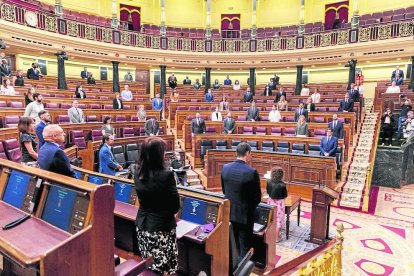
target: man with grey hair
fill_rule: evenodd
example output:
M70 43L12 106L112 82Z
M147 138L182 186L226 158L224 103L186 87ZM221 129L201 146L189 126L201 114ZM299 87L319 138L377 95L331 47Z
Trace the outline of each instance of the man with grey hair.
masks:
M82 109L78 108L78 102L79 101L75 100L72 102L72 106L69 110L68 108L68 115L70 119L70 123L84 123L84 115Z
M46 126L43 131L43 137L45 141L44 145L39 149L38 158L38 164L41 169L60 174L72 177L75 177L68 158L66 154L59 146L64 143L66 134L60 126L55 124L51 124Z

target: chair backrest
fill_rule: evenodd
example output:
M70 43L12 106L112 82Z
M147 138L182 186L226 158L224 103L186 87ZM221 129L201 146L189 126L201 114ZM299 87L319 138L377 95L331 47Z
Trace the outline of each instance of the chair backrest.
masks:
M102 141L103 136L102 131L103 130L98 130L94 129L96 130L92 130L91 135L92 141Z
M3 143L0 142L0 159L8 159L6 153L4 149Z
M90 104L89 107L91 109L101 109L101 105L99 104Z
M266 128L264 127L256 127L256 135L266 135Z
M116 115L115 120L117 122L126 122L127 120L125 115Z
M9 105L9 107L14 108L23 108L23 103L21 102L11 102L7 105Z
M239 143L240 145L241 141L242 140L232 140L231 143L231 147L232 149L236 149Z
M116 161L123 167L125 167L126 161L123 146L121 145L117 145L112 147L112 152Z
M127 165L129 165L135 163L138 158L138 145L136 144L127 144L126 147L126 161Z
M237 121L247 121L247 116L237 116Z
M57 103L45 103L45 108L50 108L48 109L52 108L56 108L55 109L59 108L59 104Z
M68 115L58 115L57 120L58 124L65 124L70 123L70 119Z
M4 101L0 101L0 107L3 108L7 107L7 103Z
M71 140L73 144L74 145L78 146L78 149L86 149L86 141L83 134L83 131L71 131Z
M253 150L257 150L258 146L258 142L253 140L250 140L246 142L250 145L252 151Z
M287 116L285 119L286 122L294 122L295 120L294 121L294 116Z
M214 127L206 127L206 133L216 133L216 128Z
M325 122L325 118L323 117L314 117L314 122L317 123L324 123Z
M272 127L271 130L271 135L280 136L281 136L282 132L281 127Z
M305 150L305 144L294 143L292 146L292 153L295 153L304 154Z
M216 140L216 149L227 149L227 144L226 140Z
M293 128L285 128L284 131L284 136L295 136L295 129Z
M86 118L86 122L98 122L97 116L95 115L87 115Z
M113 105L104 105L103 108L104 109L108 110L112 110L113 109Z
M19 120L19 116L5 116L4 119L4 125L3 123L4 128L15 127L17 127Z
M315 129L314 132L314 137L322 137L326 135L326 130L324 129Z
M73 106L69 103L61 103L61 109L68 109L72 107Z
M262 151L274 151L274 145L273 141L263 141L262 144Z
M22 154L19 145L18 140L14 138L13 138L11 139L10 139L3 141L4 150L6 153L8 159L12 161L20 163L22 160Z
M134 129L130 127L125 127L127 128L123 128L122 131L122 137L126 138L129 137L133 137L135 136L134 131Z
M254 134L253 127L249 127L245 126L243 128L243 134Z
M290 150L290 143L288 142L278 142L277 145L277 152L289 152Z
M201 140L201 149L200 147L201 152L200 154L203 158L206 153L208 149L213 149L213 144L211 140Z

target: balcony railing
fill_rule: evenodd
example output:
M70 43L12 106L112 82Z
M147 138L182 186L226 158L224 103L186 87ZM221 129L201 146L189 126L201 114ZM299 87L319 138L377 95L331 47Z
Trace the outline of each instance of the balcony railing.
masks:
M174 37L165 37L115 29L60 18L51 13L47 13L41 10L34 10L29 7L20 5L14 3L2 2L1 7L0 19L23 25L28 25L25 19L25 15L28 10L35 13L37 17L37 25L32 27L42 30L78 38L135 47L166 50L192 52L221 52L228 53L251 52L268 52L301 49L317 48L331 46L342 45L403 37L413 36L413 31L414 19L391 22L361 27L357 29L343 29L316 33L306 34L302 36L287 36L258 39L255 40L238 38L234 39L216 39L208 40L204 38Z

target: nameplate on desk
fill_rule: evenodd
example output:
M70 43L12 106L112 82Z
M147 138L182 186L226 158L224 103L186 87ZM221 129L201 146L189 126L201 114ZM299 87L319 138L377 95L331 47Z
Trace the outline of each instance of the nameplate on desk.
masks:
M197 229L201 226L200 225L183 220L181 220L177 222L176 233L177 239L179 239L184 236L184 235Z

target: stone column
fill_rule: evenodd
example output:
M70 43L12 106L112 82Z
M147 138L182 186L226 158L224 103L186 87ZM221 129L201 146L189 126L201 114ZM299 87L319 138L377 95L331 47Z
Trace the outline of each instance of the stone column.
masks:
M353 3L353 16L351 20L351 25L352 29L357 29L359 26L359 2L358 0L354 0Z
M205 35L207 40L210 40L211 38L211 0L206 0L206 22Z
M250 69L249 78L249 84L250 90L253 95L255 95L255 85L256 81L255 76L255 69L257 68L250 68L249 71Z
M63 15L62 6L62 1L60 0L55 0L55 14L60 17Z
M349 67L349 71L348 86L347 88L349 91L351 83L355 83L355 72L357 61L358 60L352 59L344 66Z
M257 0L252 0L252 19L251 34L251 38L252 40L256 38L257 32Z
M207 93L208 89L211 88L211 68L205 68L205 93Z
M297 65L297 73L296 82L295 95L300 95L300 94L302 87L302 79L303 65Z
M57 56L58 70L58 89L65 90L67 89L67 87L65 75L65 60L69 59L68 58L65 52L61 51L63 52L59 52L55 55Z
M112 21L111 26L112 28L117 29L118 27L118 1L116 0L112 0L111 6L112 14Z
M300 18L300 22L298 26L298 35L301 36L303 35L305 30L304 26L305 12L305 0L299 0L300 2L300 10L299 14Z
M166 22L165 9L165 0L161 0L161 12L160 16L161 21L160 26L160 32L162 37L166 37L166 25L165 20Z
M411 89L414 91L414 56L411 56L411 62L412 60L411 69L411 73L409 87Z
M121 62L117 61L112 61L113 69L113 92L120 92L119 75L119 68L118 70L119 64Z
M161 72L160 77L160 97L163 99L166 93L166 67L168 67L164 65L160 65Z

